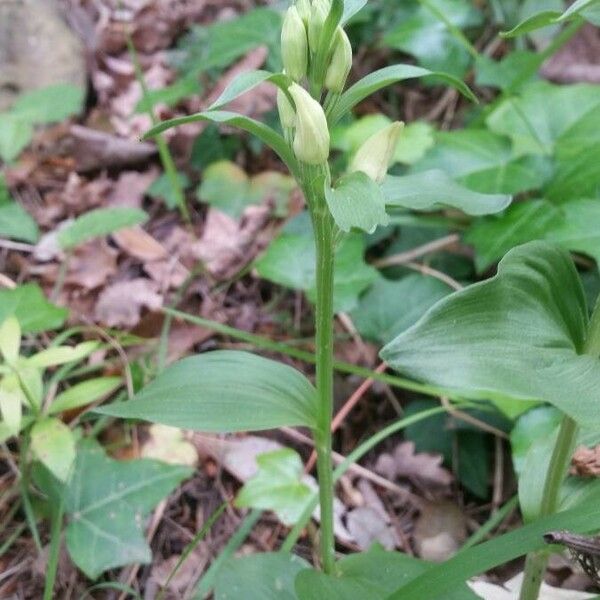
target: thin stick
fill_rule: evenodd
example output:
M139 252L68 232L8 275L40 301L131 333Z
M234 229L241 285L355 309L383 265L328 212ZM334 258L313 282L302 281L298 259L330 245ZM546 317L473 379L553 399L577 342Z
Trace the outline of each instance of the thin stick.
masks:
M403 265L416 259L439 250L447 247L458 242L460 238L458 234L452 234L414 248L408 251L397 254L374 261L372 265L378 268L393 266Z
M419 263L407 262L402 265L421 273L424 275L433 277L445 283L450 287L457 291L461 290L464 286L446 274L440 271Z
M16 242L4 239L0 239L0 247L5 249L18 251L30 253L34 251L35 247L34 245L24 243Z

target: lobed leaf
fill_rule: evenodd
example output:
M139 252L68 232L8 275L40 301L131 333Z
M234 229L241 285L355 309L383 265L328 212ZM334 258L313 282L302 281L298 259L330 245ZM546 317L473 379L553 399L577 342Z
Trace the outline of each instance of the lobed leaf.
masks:
M94 412L124 418L135 418L198 431L211 432L230 432L269 429L284 426L316 427L316 394L313 386L300 372L284 364L245 352L235 351L214 351L186 358L168 367L133 399L127 402L113 404L97 408Z

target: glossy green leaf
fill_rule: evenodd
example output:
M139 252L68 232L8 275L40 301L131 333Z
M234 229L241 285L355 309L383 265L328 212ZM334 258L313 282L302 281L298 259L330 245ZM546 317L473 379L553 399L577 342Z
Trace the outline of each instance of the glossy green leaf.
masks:
M0 236L22 241L34 243L38 240L39 234L37 223L19 203L11 200L9 190L3 177L0 173Z
M99 208L85 213L73 221L73 223L61 230L58 234L59 243L63 249L71 249L90 240L108 235L121 229L143 224L147 220L148 216L143 210L129 207L117 207L113 208Z
M80 343L73 347L65 346L59 346L48 348L37 353L27 359L27 364L33 367L43 369L48 367L60 365L75 361L79 361L85 358L99 347L98 342L92 341Z
M120 462L109 458L99 444L89 438L78 445L74 471L66 490L65 509L69 516L69 523L65 534L67 547L74 562L88 577L95 580L104 570L132 563L148 563L151 559L151 551L145 538L145 518L150 511L183 480L191 475L192 470L186 467L169 465L158 461L144 459Z
M293 174L299 176L296 159L291 149L281 135L266 125L260 122L236 113L224 111L208 111L173 119L160 123L145 134L144 138L152 137L170 128L194 122L211 122L233 126L250 133L274 150L287 166Z
M419 380L442 387L469 398L486 398L501 402L503 397L521 400L549 402L585 426L600 423L596 391L600 385L600 363L592 357L581 354L587 326L587 308L581 283L571 259L567 252L545 242L532 242L511 250L499 264L498 273L494 278L471 286L440 301L413 327L399 336L382 350L381 356L393 369Z
M506 32L501 33L501 36L507 38L515 37L552 25L565 22L578 16L585 16L585 10L599 4L599 0L577 0L562 13L553 10L540 12L533 15L521 22L512 29Z
M93 412L124 418L145 420L187 429L209 432L229 432L270 429L284 426L301 425L314 428L316 424L316 399L314 387L300 372L284 364L245 352L235 351L215 351L188 357L170 366L130 401L108 405L98 408Z
M387 597L386 600L445 600L449 591L455 589L469 579L526 554L547 547L542 536L549 531L565 529L577 533L588 533L600 529L600 508L596 498L580 504L578 508L562 512L537 520L530 524L463 551L445 562L433 567Z
M16 377L12 376L7 376L0 380L0 413L2 417L2 423L5 433L8 437L18 434L22 425L22 418L23 406L27 401Z
M15 364L19 356L21 343L21 329L20 324L17 318L13 316L10 316L0 323L0 355L7 363Z
M367 0L344 0L344 9L342 19L341 21L342 25L346 23L355 15L367 4Z
M58 122L82 111L85 93L84 89L67 83L59 83L52 85L32 90L20 95L11 107L11 113L33 124L42 124Z
M49 469L56 478L63 482L67 480L71 472L72 466L75 460L75 440L70 428L57 418L46 418L35 423L30 432L30 440L32 455Z
M383 183L382 188L386 205L406 208L419 211L431 211L446 207L457 208L470 215L481 215L497 213L505 209L511 203L511 196L502 194L482 194L468 189L452 180L443 170L429 170L405 176L388 176Z
M302 515L307 504L312 498L312 490L302 481L303 465L298 453L291 449L285 448L262 454L257 457L258 472L244 484L235 501L238 507L255 508L274 511L285 525L294 525Z
M282 73L274 73L262 70L255 70L242 73L235 78L226 88L219 97L208 109L210 111L218 110L227 104L265 82L269 82L286 91L289 86L292 82L291 78Z
M384 88L408 79L433 77L436 81L439 80L456 89L467 98L473 101L477 101L473 93L463 81L445 73L434 71L411 65L399 64L380 69L366 76L343 93L330 116L329 123L334 123L367 97Z
M388 552L376 546L366 552L358 553L345 557L338 562L336 576L328 576L321 572L313 569L301 571L296 578L296 589L298 600L383 600L396 589L422 574L427 572L430 567L428 563L408 555L397 552ZM478 598L464 583L458 590L450 590L444 598L448 600L474 600Z
M33 136L33 128L31 123L9 112L5 113L0 113L0 159L4 162L10 163L26 148Z
M415 273L398 280L391 280L380 278L374 284L361 298L359 304L351 314L354 325L363 337L379 343L387 343L416 322L431 306L451 292L451 288L440 280ZM398 310L398 305L402 305L402 311Z
M68 314L68 309L56 306L48 301L38 284L30 283L11 289L0 289L0 322L13 313L17 317L24 333L36 333L47 330L59 329L64 323Z
M540 55L532 51L518 50L508 54L498 61L491 58L483 54L479 55L476 61L476 83L481 86L487 86L497 88L501 90L508 90L522 80L525 84L530 77L525 76L533 71L535 73L540 62Z
M49 414L56 414L67 410L71 410L85 406L97 401L107 396L116 390L122 383L121 377L99 377L90 379L74 385L56 396L49 408Z
M325 187L325 195L328 207L338 227L343 231L348 232L352 229L359 229L372 234L379 225L386 226L389 222L389 218L385 210L385 200L380 187L367 175L360 171L342 176L333 188Z
M246 600L298 600L293 587L297 573L310 567L304 560L292 554L278 552L276 553L259 553L248 556L231 558L226 561L218 572L215 587L215 600L231 600L239 598Z
M484 129L467 129L436 133L434 146L427 152L423 159L413 166L412 172L420 172L435 169L441 169L453 179L478 192L493 194L515 194L526 191L540 189L552 174L552 162L545 156L516 156L509 139Z

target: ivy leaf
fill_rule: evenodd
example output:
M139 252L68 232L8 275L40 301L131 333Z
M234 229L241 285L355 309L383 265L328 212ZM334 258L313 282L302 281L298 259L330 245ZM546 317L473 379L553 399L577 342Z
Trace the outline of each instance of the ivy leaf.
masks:
M31 449L34 457L47 467L56 478L63 482L68 479L75 457L75 440L72 432L68 426L58 419L48 418L39 421L32 427L30 435L31 439Z
M137 562L148 563L151 559L151 552L144 535L145 518L152 508L178 485L181 481L190 476L192 470L186 467L169 465L157 461L145 459L123 462L110 459L97 442L89 439L78 444L74 473L66 490L65 507L70 522L66 530L66 544L73 561L89 577L94 579L107 569Z
M236 351L215 351L188 357L168 367L133 399L126 402L112 404L97 408L94 412L128 419L141 419L172 426L206 432L229 432L270 429L276 427L301 425L314 428L316 424L316 392L310 382L298 371L287 365L246 352Z
M583 289L573 262L567 252L545 242L531 242L511 250L500 263L495 277L448 296L431 308L417 324L396 338L382 350L381 356L391 367L402 373L469 398L495 400L501 404L503 398L550 403L583 425L600 424L597 395L600 384L600 361L581 353L586 333L588 315Z
M261 454L256 459L258 466L258 473L244 484L237 497L236 505L240 507L255 508L274 511L285 525L294 525L302 515L313 494L310 488L301 481L303 470L303 465L299 455L293 450L284 448L276 451Z
M325 196L330 211L338 227L343 231L348 232L352 229L360 229L368 233L373 233L379 224L384 226L389 223L389 217L385 210L385 200L380 187L366 174L360 171L342 176L334 189L325 185Z

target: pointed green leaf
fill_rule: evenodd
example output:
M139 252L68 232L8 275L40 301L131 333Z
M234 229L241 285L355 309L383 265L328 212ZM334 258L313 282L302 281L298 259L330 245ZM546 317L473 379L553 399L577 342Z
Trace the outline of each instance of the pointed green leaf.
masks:
M11 199L6 183L2 175L0 173L0 236L4 236L13 239L33 243L37 242L39 235L38 227L36 222L26 210L17 202Z
M99 444L89 438L79 444L73 473L66 490L65 509L69 516L69 524L66 530L66 544L73 561L89 577L94 579L107 569L137 562L148 563L151 559L151 551L145 539L145 519L150 510L183 480L191 475L192 470L186 467L169 465L158 461L145 459L122 462L109 458Z
M298 600L294 590L294 581L297 574L301 571L309 568L308 564L298 556L281 552L275 553L259 553L248 556L231 558L226 561L218 572L215 588L215 600L231 600L235 599L252 600Z
M56 366L72 362L81 360L86 357L98 348L99 344L94 341L80 343L73 347L65 346L52 347L39 352L27 359L28 365L42 369L52 366Z
M312 498L312 491L306 484L301 481L303 473L303 465L298 453L291 449L285 448L262 454L257 457L258 471L252 478L247 481L240 491L236 499L237 507L255 508L274 511L285 525L294 525L302 515L308 503Z
M449 296L432 307L417 324L396 338L382 350L381 357L393 368L416 379L442 387L469 398L484 398L501 401L504 396L512 399L549 402L583 425L600 424L597 390L600 386L600 360L581 354L587 326L587 309L583 290L576 270L568 252L544 242L531 242L510 251L499 264L498 273L494 278L477 284Z
M440 80L452 87L456 88L459 92L472 101L477 102L476 97L465 83L453 76L437 71L433 71L417 66L402 64L398 64L381 69L366 76L343 93L331 114L329 120L332 125L337 121L365 98L384 88L408 79L428 77Z
M17 380L14 376L6 376L0 383L0 413L3 419L2 423L6 429L6 433L10 436L15 435L20 431L22 419L22 404L26 401L21 390Z
M47 418L35 423L31 430L31 450L34 457L46 466L55 477L63 482L68 480L75 457L75 440L70 428L61 421L54 418Z
M505 209L511 203L511 196L502 194L484 194L470 190L455 182L443 171L435 169L399 177L395 176L388 176L383 183L382 188L387 206L396 206L421 211L431 211L446 207L458 208L467 214L476 216L496 213Z
M65 82L31 90L19 96L12 106L10 112L15 115L30 123L39 124L51 123L62 121L68 117L81 111L84 100L84 89Z
M131 227L142 224L147 220L148 216L143 210L129 207L116 207L112 208L101 208L90 211L77 218L72 224L59 232L58 239L62 249L70 249L98 237L103 237L121 229Z
M0 113L0 159L5 162L9 163L19 156L22 151L29 143L33 135L33 128L30 122L10 112Z
M214 351L186 358L168 367L132 400L95 409L99 413L124 418L135 418L193 430L211 432L227 432L269 429L284 426L301 425L314 428L316 424L316 400L314 387L300 372L284 364L245 352L233 351Z
M15 316L8 316L0 325L0 354L4 359L7 362L12 364L16 362L19 356L21 341L21 330L19 322Z
M117 389L122 383L121 377L100 377L87 380L72 386L55 397L49 409L49 413L53 414L82 407L92 403L105 397Z
M170 128L194 122L210 122L230 125L252 134L274 150L298 180L299 178L296 159L291 149L282 136L266 125L248 117L232 112L215 110L198 113L184 117L177 118L165 121L155 126L145 134L144 139L155 136Z
M325 191L326 200L330 211L338 227L343 231L348 232L352 229L359 229L372 234L379 225L387 225L390 221L385 209L385 201L381 189L368 175L360 171L343 176L337 183L335 188L329 188L326 184Z

